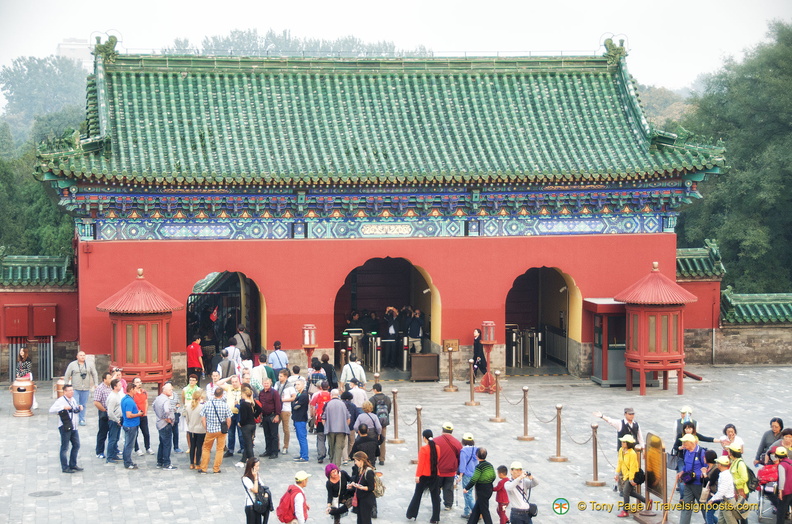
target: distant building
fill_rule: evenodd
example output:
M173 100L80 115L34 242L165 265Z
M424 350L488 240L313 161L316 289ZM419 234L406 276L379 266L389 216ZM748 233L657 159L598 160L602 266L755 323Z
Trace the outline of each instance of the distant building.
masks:
M58 44L56 54L58 56L69 58L80 62L86 70L90 71L93 67L93 61L92 48L87 39L71 38L67 38Z

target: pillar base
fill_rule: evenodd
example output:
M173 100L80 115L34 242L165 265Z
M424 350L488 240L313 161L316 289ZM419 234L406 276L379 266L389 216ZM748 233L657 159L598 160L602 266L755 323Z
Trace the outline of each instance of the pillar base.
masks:
M418 460L417 459L413 459L409 462L412 464L416 465L418 464Z
M387 443L392 444L401 444L405 443L405 440L400 438L396 439L396 438L392 439L389 439L388 438Z
M526 435L521 435L523 436L518 436L517 439L519 441L532 441L536 438L534 436Z
M591 481L586 481L585 484L586 486L597 487L601 487L606 485L606 481L599 481L589 480Z
M448 385L443 388L443 391L448 392L456 392L460 389L456 386L452 385Z
M469 406L478 406L481 404L477 401L468 401L464 403L464 405Z
M33 415L32 411L28 409L29 410L18 410L12 415L15 417L29 417L33 416Z
M507 422L506 421L506 419L502 417L493 417L489 419L490 422L499 423Z
M551 462L567 462L568 460L568 458L567 457L559 456L552 456L547 459Z

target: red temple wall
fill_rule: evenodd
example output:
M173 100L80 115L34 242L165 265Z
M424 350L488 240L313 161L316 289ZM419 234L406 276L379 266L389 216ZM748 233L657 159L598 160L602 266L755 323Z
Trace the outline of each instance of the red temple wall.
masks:
M5 306L14 305L26 305L30 307L34 305L56 305L56 331L55 342L73 342L79 339L79 324L78 291L29 292L19 291L0 291L0 315L2 319L0 323L0 343L6 342L8 335L5 331ZM31 311L29 318L31 325L33 320Z
M275 339L282 340L285 349L299 349L302 324L316 324L318 346L328 348L333 346L334 307L337 293L350 271L373 258L402 257L424 270L437 290L442 306L442 338L458 338L462 344L470 343L470 332L484 320L493 320L500 328L504 325L506 297L516 278L533 267L554 267L571 276L583 297L610 297L646 275L653 261L659 261L661 272L675 279L676 236L671 234L534 237L496 237L323 240L112 241L90 242L90 253L84 252L85 241L78 249L80 284L80 346L86 353L109 353L110 325L107 313L96 312L96 305L133 280L138 267L144 268L146 279L185 304L194 284L212 271L239 271L256 282L266 304L267 337L261 343L269 348ZM184 326L186 313L182 310L173 314L172 351L181 351L186 345ZM590 319L583 315L582 342L589 342L591 329Z
M720 303L720 299L721 283L716 281L697 281L695 282L680 282L679 285L685 289L698 297L698 301L687 305L684 311L684 325L686 330L691 329L714 329L719 327Z

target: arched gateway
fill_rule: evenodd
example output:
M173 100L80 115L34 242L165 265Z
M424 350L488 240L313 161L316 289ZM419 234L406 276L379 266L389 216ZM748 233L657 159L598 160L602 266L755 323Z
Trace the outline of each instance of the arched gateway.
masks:
M561 268L564 281L548 273L556 305L541 309L543 325L570 332L564 345L579 344L580 350L565 353L571 373L589 374L593 326L574 301L590 297L609 297L639 278L653 260L673 278L676 243L674 228L678 206L699 196L696 184L725 166L722 149L653 129L647 122L626 67L624 49L614 43L599 56L370 59L119 55L110 43L96 47L94 73L88 80L86 136L67 135L39 148L35 176L49 186L60 207L75 217L79 276L80 346L90 353L105 353L110 328L100 327L95 307L113 285L141 266L163 290L185 304L197 279L210 268L233 267L255 281L268 297L262 346L278 339L299 357L303 323L316 325L317 352L332 352L336 333L336 303L352 307L353 290L338 295L355 268L386 253L405 258L443 297L442 307L432 291L431 341L458 340L463 351L470 351L472 329L487 319L502 333L519 310L504 304L516 277L533 268ZM495 340L492 365L505 366L505 340ZM186 347L186 329L173 330L172 348ZM177 312L172 321L187 326L186 312ZM564 286L571 292L563 308Z

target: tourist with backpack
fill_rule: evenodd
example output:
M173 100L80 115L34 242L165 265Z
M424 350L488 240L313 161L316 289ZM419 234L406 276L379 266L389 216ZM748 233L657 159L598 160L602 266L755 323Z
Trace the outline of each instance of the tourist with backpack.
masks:
M302 470L295 473L295 484L289 486L284 494L281 498L276 511L276 514L280 522L292 524L305 524L308 519L308 512L310 508L308 504L304 490L307 486L308 478L312 476L306 472Z
M382 393L382 385L376 382L371 389L376 393L369 398L374 407L374 412L379 420L381 428L380 437L380 444L379 465L384 465L386 456L387 427L390 421L389 417L391 412L392 402L388 396Z
M245 470L242 479L242 483L246 492L246 502L245 506L246 524L267 524L270 512L274 509L270 489L263 484L259 472L260 462L257 458L249 457L245 464Z
M753 471L749 469L742 458L742 454L743 446L733 442L727 449L729 457L731 461L730 470L733 479L735 490L735 500L738 505L745 503L751 492L756 489L758 482ZM748 511L743 511L741 521L747 522Z
M476 453L478 448L475 446L473 434L469 433L465 433L462 437L462 447L459 457L458 478L464 485L468 483L472 477L477 463ZM463 493L464 503L462 518L468 519L474 505L473 492Z
M375 474L373 466L365 452L359 451L352 456L357 470L353 476L353 482L349 482L348 486L355 489L352 501L352 506L357 508L357 524L371 524L372 520L372 514L376 504L376 500L374 492L375 484Z
M774 455L780 460L778 464L778 472L777 495L779 500L779 504L777 510L777 523L783 523L786 516L792 503L792 462L788 456L787 449L781 446L771 448L770 453Z

